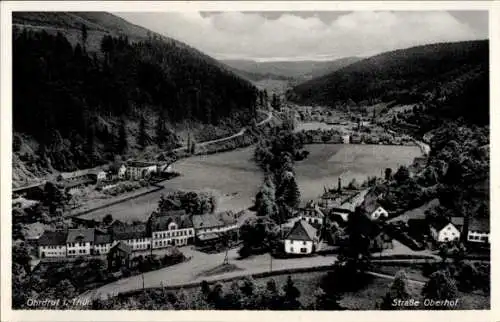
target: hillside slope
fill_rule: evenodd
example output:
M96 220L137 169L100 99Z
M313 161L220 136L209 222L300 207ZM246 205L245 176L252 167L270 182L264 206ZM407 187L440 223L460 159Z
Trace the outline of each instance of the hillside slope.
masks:
M302 103L313 103L331 106L336 106L345 102L358 103L365 101L370 103L395 101L399 103L418 102L430 96L446 96L446 92L453 92L465 82L480 77L485 77L489 67L489 44L487 40L450 43L442 43L415 47L383 53L360 61L326 75L295 86L289 94L289 99Z
M214 59L181 42L157 35L108 13L92 12L88 13L78 12L71 13L55 12L31 13L13 13L13 106L14 152L18 154L13 166L25 173L31 169L35 176L45 170L67 171L94 166L113 159L117 155L129 157L146 148L153 146L159 149L168 149L179 144L176 129L188 126L199 131L199 135L219 135L225 131L231 133L248 123L255 115L257 89L249 82L232 73L228 68ZM28 175L13 177L30 179Z

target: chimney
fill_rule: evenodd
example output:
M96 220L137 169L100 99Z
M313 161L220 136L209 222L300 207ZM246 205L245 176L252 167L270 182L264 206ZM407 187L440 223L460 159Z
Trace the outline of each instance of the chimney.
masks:
M338 181L338 192L340 192L342 187L341 183L341 179L339 176Z

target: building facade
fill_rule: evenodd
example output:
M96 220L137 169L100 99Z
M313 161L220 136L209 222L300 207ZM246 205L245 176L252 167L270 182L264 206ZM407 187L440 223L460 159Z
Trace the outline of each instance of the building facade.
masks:
M69 229L68 232L67 241L66 239L67 256L79 256L94 255L94 247L95 229Z
M152 236L152 241L151 241L153 249L162 248L170 246L183 246L194 242L195 232L192 221L186 213L182 210L178 211L169 211L161 213L155 212L151 215L148 221L149 228Z
M153 162L132 161L128 161L126 166L126 170L125 170L127 179L136 180L144 179L156 172L157 172L157 164Z
M38 252L39 258L60 257L65 257L67 252L66 246L67 232L65 231L45 231L42 235L38 240Z
M467 234L467 241L474 243L479 243L490 244L490 235L489 218L474 218L470 220L469 227Z
M320 246L320 232L304 220L298 220L287 236L284 240L285 253L289 254L311 254L319 250Z
M439 224L435 224L431 225L430 229L431 235L434 239L436 241L441 243L445 242L449 242L459 240L460 236L460 232L450 221L449 223Z

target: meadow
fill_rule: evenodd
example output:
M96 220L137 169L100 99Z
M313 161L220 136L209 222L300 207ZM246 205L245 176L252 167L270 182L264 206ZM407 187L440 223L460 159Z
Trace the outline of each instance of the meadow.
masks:
M227 152L203 156L195 156L180 160L173 165L175 171L180 172L181 176L162 182L165 189L87 214L84 218L100 219L110 212L114 218L126 221L145 220L156 207L160 196L174 190L202 190L207 189L215 191L219 198L218 210L231 209L237 211L252 207L253 199L262 181L263 175L259 168L252 159L254 148L248 147ZM305 147L310 153L306 160L297 162L295 169L298 183L303 201L318 198L323 192L325 186L336 187L339 175L345 186L354 178L360 183L370 176L379 175L388 167L395 169L400 165L412 163L413 158L420 155L420 150L413 146L352 145L314 144Z

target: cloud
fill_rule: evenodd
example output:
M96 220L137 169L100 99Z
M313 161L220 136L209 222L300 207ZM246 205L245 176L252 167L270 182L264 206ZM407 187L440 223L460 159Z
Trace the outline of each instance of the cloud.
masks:
M443 11L418 11L408 12L382 11L378 12L368 11L356 11L341 13L332 13L332 19L324 19L325 13L321 18L317 15L301 15L290 12L284 12L271 18L259 13L225 12L210 13L188 12L146 13L123 13L117 14L132 22L187 43L210 55L220 59L254 59L259 60L328 59L352 56L365 56L396 49L437 42L455 41L485 38L484 32L478 30L450 13Z

